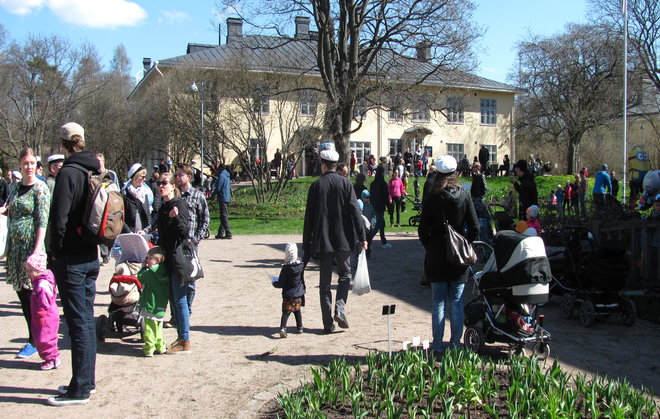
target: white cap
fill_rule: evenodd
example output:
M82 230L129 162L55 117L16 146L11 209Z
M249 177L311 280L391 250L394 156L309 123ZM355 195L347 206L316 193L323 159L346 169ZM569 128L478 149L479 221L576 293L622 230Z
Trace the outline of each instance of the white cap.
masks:
M22 174L18 171L12 171L12 177L13 177L19 180L22 180Z
M136 173L142 170L145 170L141 164L139 163L134 163L129 169L127 175L129 179L133 177L135 173Z
M339 155L336 151L332 150L324 150L320 152L320 158L323 160L331 162L337 162L339 159Z
M49 164L55 162L63 161L65 160L65 156L62 154L53 154L48 157L47 161Z
M443 155L435 160L435 166L438 172L445 174L451 173L457 170L457 163L455 158L449 155Z
M287 264L297 262L298 258L298 252L297 245L294 243L287 243L285 247L285 252L284 263Z
M529 227L522 233L526 236L537 236L537 231L535 228L531 227Z

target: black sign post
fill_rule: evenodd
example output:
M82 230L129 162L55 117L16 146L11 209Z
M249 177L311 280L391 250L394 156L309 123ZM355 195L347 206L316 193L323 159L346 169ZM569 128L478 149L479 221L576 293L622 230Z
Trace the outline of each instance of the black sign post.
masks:
M391 328L391 317L395 312L396 305L392 304L393 305L384 305L382 308L382 315L388 316L387 317L387 322L388 342L388 351L389 357L391 357L392 351Z

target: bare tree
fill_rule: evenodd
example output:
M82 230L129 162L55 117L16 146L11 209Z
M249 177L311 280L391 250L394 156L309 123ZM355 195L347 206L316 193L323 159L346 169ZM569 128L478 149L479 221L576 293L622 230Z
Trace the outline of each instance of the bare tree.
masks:
M532 36L529 40L521 42L518 46L520 61L519 85L528 91L521 99L517 124L521 134L530 141L552 142L562 146L567 152L567 173L574 172L580 143L588 130L606 123L620 115L622 104L622 71L621 38L603 26L570 24L564 33L546 38Z
M660 41L660 3L656 0L627 0L629 42L631 46L631 58L652 82L655 86L656 92L660 92L660 71L657 48ZM597 22L603 22L622 36L624 31L623 25L622 0L589 0L590 7Z
M0 85L0 130L4 140L4 146L0 148L0 152L14 156L20 148L27 146L34 148L39 155L57 148L57 140L53 138L56 128L64 121L71 119L81 120L81 116L78 112L80 104L96 92L102 85L99 79L101 68L95 49L87 44L76 48L66 40L57 36L33 36L20 43L12 42L0 56L1 64Z
M319 71L327 104L324 111L324 130L334 141L342 162L348 158L348 145L356 116L355 107L362 98L369 98L369 106L382 106L378 98L384 92L402 88L408 89L434 76L457 69L472 69L475 63L472 48L473 41L480 36L480 30L470 21L474 5L471 0L438 0L434 1L394 0L383 2L372 2L364 0L286 0L278 2L253 2L249 0L221 0L217 8L224 11L229 7L256 28L274 31L281 36L296 16L307 16L314 20L317 32L308 45L315 59L316 68L306 68L307 72ZM419 59L424 65L410 65ZM256 22L269 22L264 25Z

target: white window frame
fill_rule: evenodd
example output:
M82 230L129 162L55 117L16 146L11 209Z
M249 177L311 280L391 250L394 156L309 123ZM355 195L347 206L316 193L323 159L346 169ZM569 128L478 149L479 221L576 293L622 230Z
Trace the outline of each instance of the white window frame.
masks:
M496 125L497 121L497 103L496 99L492 99L482 98L480 101L480 110L481 116L480 121L481 125L488 125L492 126Z
M447 148L447 154L450 155L455 158L457 162L460 162L463 158L465 154L464 149L465 151L465 145L462 143L448 143L446 144Z
M255 89L254 93L253 106L255 114L264 115L268 115L270 110L269 97L268 92L264 90L260 89Z
M389 156L391 157L395 156L399 151L403 154L404 149L403 145L404 141L404 139L400 138L390 138L389 141Z
M464 109L463 104L461 98L457 97L448 97L446 105L446 112L447 122L451 124L464 124Z
M412 110L412 121L415 122L429 122L430 120L430 111L422 106L420 104L420 106Z
M261 159L261 155L263 151L264 146L261 146L266 142L262 139L256 138L248 138L248 153L252 159ZM249 163L251 163L255 160L253 160Z
M492 145L484 144L484 145L489 152L489 158L488 165L496 164L498 163L497 156L497 145ZM482 169L483 172L486 169Z
M315 95L311 91L307 90L302 93L300 100L300 112L301 116L312 117L316 115L317 109L317 101Z
M371 141L350 141L350 149L355 151L356 159L358 164L360 164L367 159L371 153Z

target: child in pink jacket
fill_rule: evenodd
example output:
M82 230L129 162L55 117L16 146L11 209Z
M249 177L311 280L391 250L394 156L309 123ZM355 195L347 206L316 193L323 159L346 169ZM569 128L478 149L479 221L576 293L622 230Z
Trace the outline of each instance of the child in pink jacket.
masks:
M35 344L40 356L44 361L41 365L41 370L50 370L57 367L61 364L58 346L59 313L56 301L57 293L55 279L52 271L46 268L46 254L42 252L35 252L25 261L25 268L32 283L33 289L31 296L31 328Z
M401 204L406 192L402 181L399 176L399 172L395 169L392 173L392 177L388 183L388 191L390 207L389 206L390 224L391 227L400 227L400 218ZM394 212L396 212L396 224L394 224Z

